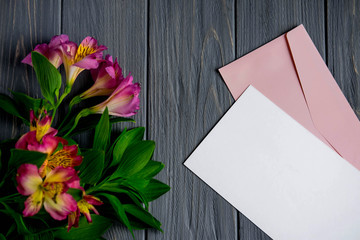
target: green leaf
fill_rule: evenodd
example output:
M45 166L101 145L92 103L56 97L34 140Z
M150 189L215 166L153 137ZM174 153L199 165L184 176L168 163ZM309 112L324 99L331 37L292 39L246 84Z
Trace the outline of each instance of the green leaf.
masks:
M113 152L113 160L110 165L110 167L115 166L120 162L123 155L127 147L133 144L142 140L144 135L145 129L144 127L139 127L133 129L129 131L124 130L121 134L116 142Z
M106 151L108 144L109 146L110 136L110 131L111 131L109 119L108 109L106 108L101 117L100 120L95 129L95 133L93 147L94 149L98 149Z
M5 236L4 235L0 233L0 240L6 240Z
M54 232L54 235L56 239L76 240L80 239L85 240L91 240L93 239L100 238L103 233L113 224L112 220L103 216L99 215L91 214L91 217L93 222L89 224L84 216L80 217L79 223L79 227L77 228L72 228L68 233L66 228L61 229Z
M31 54L32 62L38 81L39 82L42 94L54 107L55 105L55 98L58 99L59 95L59 90L61 86L61 75L57 69L52 65L46 57L39 53L33 51Z
M150 202L158 198L170 190L170 187L167 185L155 179L151 179L149 183L142 191L148 201Z
M17 228L17 230L18 234L23 235L31 234L31 233L24 223L22 215L18 213L8 206L7 204L3 203L2 204L5 208L5 210L1 209L0 211L6 214L12 218L13 218L16 224Z
M113 151L117 142L122 136L123 133L127 131L127 128L125 128L122 133L118 136L111 146L107 151L105 157L105 167L106 169L110 167L110 165L112 162L112 157Z
M140 171L133 176L133 177L137 178L150 179L157 175L164 167L164 164L160 162L156 161L150 160L146 166Z
M83 194L82 190L73 188L69 188L67 192L69 194L77 201L81 200L83 196Z
M14 100L10 97L4 94L0 94L0 108L9 113L21 119L22 119L25 124L29 125L29 121L22 116L21 111Z
M96 114L92 114L92 115L82 118L79 122L79 123L69 136L72 136L95 128L99 121L102 115ZM130 118L116 117L111 117L110 119L110 123L112 124L120 122L135 122L134 120ZM75 116L74 119L70 120L69 121L65 126L60 129L60 134L64 133L65 131L70 129L72 126L74 122Z
M14 99L17 103L17 104L25 107L26 120L27 119L29 119L29 112L32 108L33 109L36 114L40 108L41 110L41 108L43 104L43 99L36 99L29 96L23 93L11 91L12 94Z
M83 159L82 163L79 168L80 174L79 172L79 176L80 178L82 183L94 184L98 182L98 181L101 177L104 166L104 158L105 156L104 151L95 149L91 149L82 153L83 157Z
M9 228L6 234L6 238L7 237L11 234L16 230L16 223L13 223Z
M47 156L46 154L40 152L23 150L17 149L11 149L11 156L9 162L9 168L15 168L17 169L21 164L26 163L35 164L38 168L42 165L45 160Z
M126 194L134 203L140 206L143 205L140 203L144 203L146 207L148 207L148 203L144 194L143 194L129 184L123 182L121 183L112 182L108 182L100 186L102 187L96 190L99 191L105 191L109 192Z
M146 166L150 159L154 151L155 147L155 142L151 141L141 141L136 143L129 146L126 150L119 165L118 170L112 175L110 179L114 179L120 177L129 177L133 175L138 172Z
M123 185L125 183L130 185L131 186L135 189L139 191L142 191L150 182L150 180L143 179L137 178L131 178L129 179L125 179L127 180L123 181Z
M162 232L161 225L161 223L148 212L144 209L138 206L131 204L124 204L123 206L126 212L140 220L141 222L145 223L151 227L156 229Z
M110 194L105 193L101 193L97 195L100 195L106 197L109 202L112 206L119 220L124 223L124 224L130 231L134 239L135 239L135 237L133 233L133 231L128 218L126 214L122 204L119 199L115 196Z
M48 232L33 234L24 236L24 240L50 240L54 239L53 233L50 231L46 231Z

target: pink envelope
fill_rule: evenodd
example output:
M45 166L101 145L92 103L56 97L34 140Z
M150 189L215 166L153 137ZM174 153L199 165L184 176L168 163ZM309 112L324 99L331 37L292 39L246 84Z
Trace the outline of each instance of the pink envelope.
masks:
M359 121L327 67L302 24L294 29L220 69L219 70L234 98L238 99L248 86L252 85L313 134L330 147L360 171L360 126Z

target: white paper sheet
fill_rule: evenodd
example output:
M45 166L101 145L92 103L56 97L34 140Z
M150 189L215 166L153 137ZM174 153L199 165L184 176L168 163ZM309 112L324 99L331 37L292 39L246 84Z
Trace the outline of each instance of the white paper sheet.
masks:
M250 86L235 103L190 156L184 164L211 187L270 236L274 239L285 240L360 240L360 172L299 124L254 88Z

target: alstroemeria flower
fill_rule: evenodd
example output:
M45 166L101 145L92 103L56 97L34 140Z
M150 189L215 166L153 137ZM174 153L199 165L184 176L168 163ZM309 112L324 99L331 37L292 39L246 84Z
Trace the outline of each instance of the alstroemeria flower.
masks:
M74 42L68 41L62 44L60 48L62 52L62 61L63 61L66 73L67 85L72 86L74 82L77 77L83 70L88 69L94 69L98 68L100 62L104 60L102 59L103 51L107 49L107 47L102 45L98 46L97 40L93 38L88 36L83 40L78 47Z
M37 166L32 164L22 164L17 171L16 180L18 185L17 189L20 194L27 196L29 196L25 202L25 208L22 214L26 217L35 215L41 208L43 204L45 209L55 220L64 220L72 212L76 211L77 207L77 203L73 197L65 191L69 190L68 184L79 179L73 168L68 168L58 167L48 173L44 181L39 174Z
M63 148L55 152L48 156L40 168L39 172L42 177L46 175L52 170L59 166L65 167L72 167L79 166L82 162L83 157L80 155L78 155L78 146L76 145L64 145ZM62 144L67 144L67 140L63 139Z
M57 68L62 64L61 54L59 50L59 46L64 43L69 41L69 39L67 35L59 35L55 36L51 39L49 44L41 44L37 45L33 51L35 51L43 55ZM28 64L32 67L32 63L31 54L30 52L22 61L22 63Z
M95 214L99 215L99 213L93 205L98 206L103 204L103 202L99 199L98 198L91 195L84 195L82 199L81 200L77 202L77 210L68 215L68 231L73 227L78 227L79 218L81 213L85 216L89 224L90 223L93 222L92 221L90 213L90 210L94 212Z
M132 83L133 77L130 75L125 78L110 96L107 100L97 105L90 108L90 111L94 113L103 113L107 106L110 115L125 117L128 117L136 114L136 110L138 110L140 102L139 98L140 88L141 90L139 83Z
M20 138L15 145L15 148L20 149L32 151L36 151L44 153L49 155L50 154L57 148L59 141L59 139L55 136L57 132L45 135L41 140L42 141L37 141L36 134L36 130L27 133L20 137Z
M114 63L111 55L107 55L104 62L100 63L99 68L91 70L92 77L95 82L93 86L86 91L80 95L81 99L84 99L96 96L107 96L114 92L114 91L124 79L122 74L122 70L117 61L116 58Z
M41 111L41 112L38 117L36 117L33 110L30 110L30 131L32 131L36 130L36 137L37 141L40 141L43 137L44 135L49 134L54 134L54 132L56 136L57 130L53 128L51 128L51 125L52 117L48 115L46 111Z
M43 177L49 172L55 168L59 166L66 167L72 167L79 166L82 161L82 156L78 155L78 145L68 145L68 141L60 137L54 136L57 134L57 130L50 127L51 121L51 117L44 112L44 114L40 114L39 117L35 117L34 113L31 109L30 114L30 132L26 133L19 139L15 145L15 148L20 149L32 151L36 151L44 153L48 155L46 159L42 165L40 169L40 176ZM60 142L63 146L63 148L55 152L59 145Z
M15 148L20 149L32 151L38 151L43 153L50 154L56 149L60 140L56 135L58 131L50 126L51 122L51 117L47 115L46 111L40 113L39 117L35 117L34 111L32 109L30 112L30 131L22 136L20 138L15 145Z

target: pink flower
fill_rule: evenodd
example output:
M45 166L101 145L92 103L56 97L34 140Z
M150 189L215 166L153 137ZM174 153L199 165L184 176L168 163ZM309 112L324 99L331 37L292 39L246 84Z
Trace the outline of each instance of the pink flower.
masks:
M79 201L77 203L77 210L68 215L68 231L73 227L78 227L79 217L80 217L80 213L84 214L88 222L89 223L93 222L92 221L90 213L90 210L94 212L95 214L99 215L99 213L93 205L98 206L103 204L103 202L99 199L91 195L86 195L84 194L83 198Z
M57 134L57 130L51 127L51 117L47 115L46 111L40 113L38 117L36 117L32 109L30 112L30 131L22 136L20 138L15 145L15 148L20 149L32 151L38 151L43 153L50 154L56 149L60 140L59 138L54 136Z
M69 41L65 42L61 45L60 49L62 53L61 57L65 67L67 83L68 86L72 86L75 80L80 73L85 69L94 69L98 68L100 62L103 61L102 57L103 53L102 52L108 48L102 45L98 46L97 40L93 38L88 36L83 40L78 47L74 42Z
M57 131L47 134L42 137L41 141L37 141L36 134L36 130L27 133L20 137L20 138L15 145L15 148L20 149L32 151L36 151L44 153L49 155L53 152L54 152L58 145L59 141L59 139L55 136L57 132Z
M35 47L34 51L35 51L43 55L57 68L62 64L62 62L61 55L59 50L59 46L65 42L69 41L69 39L67 35L58 35L56 36L55 36L51 39L49 44L40 44ZM28 64L32 67L32 63L31 54L30 52L22 61L22 63Z
M114 92L114 91L118 86L124 78L122 74L122 70L118 63L116 58L114 63L111 56L107 55L104 62L101 63L98 68L91 71L92 76L95 82L93 86L86 91L80 95L81 99L84 99L96 96L107 96Z
M90 108L90 111L94 113L103 113L107 106L110 115L125 117L128 117L136 114L136 110L138 110L140 102L139 98L140 88L141 90L139 83L132 83L133 77L130 75L124 79L109 97L108 99L101 103L97 105Z
M80 155L78 155L78 149L77 145L64 145L63 148L55 152L48 156L40 168L39 172L42 177L46 175L52 170L59 166L65 167L70 167L72 168L76 166L79 166L82 162L83 157ZM67 142L65 139L61 139L63 144L67 144ZM60 139L62 138L57 138Z
M41 208L43 204L45 209L55 220L65 220L69 214L77 209L77 203L71 195L65 192L69 189L68 184L79 179L73 168L68 168L58 167L48 173L44 181L40 175L37 166L32 164L22 164L17 171L16 180L18 185L17 189L20 194L27 196L29 196L25 202L25 208L22 214L26 217L35 215Z
M82 156L78 155L78 145L68 145L68 141L62 138L55 136L57 134L57 130L50 127L51 123L51 117L44 113L39 115L39 117L35 117L34 113L31 109L30 114L30 132L26 133L19 139L15 145L15 148L20 149L32 151L36 151L44 153L48 155L46 159L40 168L40 176L43 177L49 172L55 168L59 166L66 167L72 167L79 166L82 162ZM63 146L63 148L55 152L60 142Z

